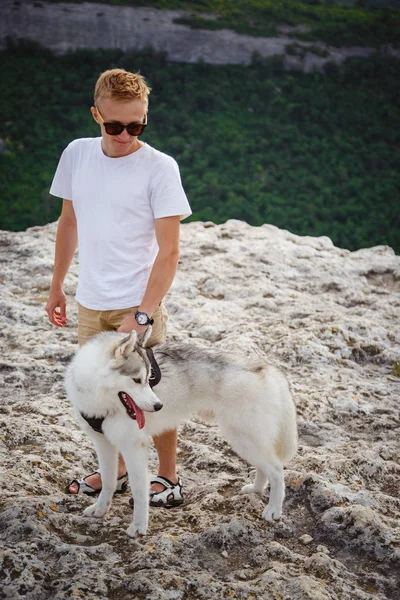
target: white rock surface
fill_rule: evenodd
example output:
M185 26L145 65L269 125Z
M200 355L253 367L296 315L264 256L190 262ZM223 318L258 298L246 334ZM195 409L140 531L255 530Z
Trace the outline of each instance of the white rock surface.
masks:
M141 50L150 47L159 52L165 52L171 62L195 63L201 60L213 64L250 64L254 53L264 57L285 55L286 68L300 68L306 72L322 69L323 65L329 61L340 63L347 58L356 56L366 57L377 50L371 47L356 46L346 47L333 47L321 42L307 42L288 36L288 32L304 31L304 26L295 27L285 26L278 28L278 36L267 38L236 33L227 29L219 30L194 29L174 21L178 18L191 14L181 10L162 10L146 7L115 6L91 2L65 3L59 2L2 0L2 9L0 23L0 48L5 48L8 37L30 39L38 42L57 53L63 53L80 48L97 49L101 48L120 49L124 51ZM381 52L400 58L400 50L388 44L381 47ZM295 42L303 51L298 54L286 53L286 46L292 46ZM327 56L321 56L322 49Z
M76 310L73 297L78 273L75 263L65 284L69 299L69 325L61 330L50 326L44 311L52 270L56 223L18 233L0 232L1 330L0 384L1 390L0 419L1 492L0 501L0 598L39 600L72 598L177 600L218 598L259 599L381 600L399 597L399 417L398 396L400 381L393 366L399 359L400 259L385 245L353 252L335 247L328 238L300 237L267 224L257 229L237 220L221 225L190 223L182 226L181 266L168 299L170 339L199 345L238 349L248 354L257 353L283 368L290 378L298 410L300 443L298 455L286 469L286 498L282 520L269 526L260 517L265 498L239 495L240 487L252 478L253 470L233 453L214 426L193 420L181 427L178 460L186 497L185 505L172 511L152 510L149 536L133 542L124 532L130 519L128 496L117 497L104 525L81 516L90 499L63 494L65 482L95 469L94 449L75 423L63 390L63 372L76 347ZM151 469L156 470L156 454L152 450ZM308 545L300 541L305 534L313 538Z

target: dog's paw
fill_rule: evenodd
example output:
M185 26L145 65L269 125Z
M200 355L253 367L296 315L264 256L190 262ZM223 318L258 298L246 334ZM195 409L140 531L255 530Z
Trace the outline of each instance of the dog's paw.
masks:
M87 517L91 517L100 518L104 517L107 511L107 507L106 509L99 507L98 507L97 503L94 504L88 507L83 511L83 515Z
M282 512L281 508L268 505L267 505L262 514L262 516L266 521L271 522L280 518L282 513Z
M260 493L261 493L260 490L256 489L254 485L255 484L247 484L242 487L240 491L241 494Z
M129 536L135 538L133 537L137 537L141 535L146 535L147 531L147 526L138 525L133 523L128 527L126 531Z

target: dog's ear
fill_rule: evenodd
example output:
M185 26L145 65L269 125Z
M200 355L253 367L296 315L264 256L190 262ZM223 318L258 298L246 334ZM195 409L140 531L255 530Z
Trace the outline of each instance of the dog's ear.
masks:
M125 358L134 351L135 345L137 342L137 332L133 329L127 336L123 338L114 351L114 356L116 360Z
M152 333L152 327L150 324L145 331L146 332L144 332L138 336L138 342L140 346L145 347L147 342L150 338Z

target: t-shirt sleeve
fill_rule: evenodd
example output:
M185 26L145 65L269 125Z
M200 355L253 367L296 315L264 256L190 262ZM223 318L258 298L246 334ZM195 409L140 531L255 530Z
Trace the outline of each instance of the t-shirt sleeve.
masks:
M56 172L51 185L49 193L54 196L72 201L72 175L70 151L70 145L63 152L59 161Z
M152 176L151 185L150 201L155 219L159 218L179 215L182 220L191 215L192 213L189 203L182 185L179 168L174 158L168 157L168 159L164 160L162 165L158 165Z

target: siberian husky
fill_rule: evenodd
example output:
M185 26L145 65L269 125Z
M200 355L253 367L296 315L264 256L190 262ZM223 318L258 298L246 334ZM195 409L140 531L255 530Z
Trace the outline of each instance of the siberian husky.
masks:
M197 414L214 420L219 426L223 435L238 455L256 467L255 482L242 487L241 493L261 493L269 480L270 486L269 502L261 515L266 521L280 518L284 496L283 466L296 454L297 441L296 412L286 377L275 367L260 360L222 354L188 345L168 343L153 347L153 358L145 345L151 332L149 327L145 334L138 337L135 331L129 334L107 332L96 335L78 350L67 370L66 387L68 397L76 410L78 422L94 444L98 457L102 480L102 490L96 503L84 510L86 516L103 517L110 507L117 480L117 456L119 451L125 460L134 500L133 520L126 532L131 536L145 535L148 527L149 493L148 466L148 448L150 437L177 427L181 421ZM149 361L155 357L161 371L161 378L153 393L151 386L156 367Z

